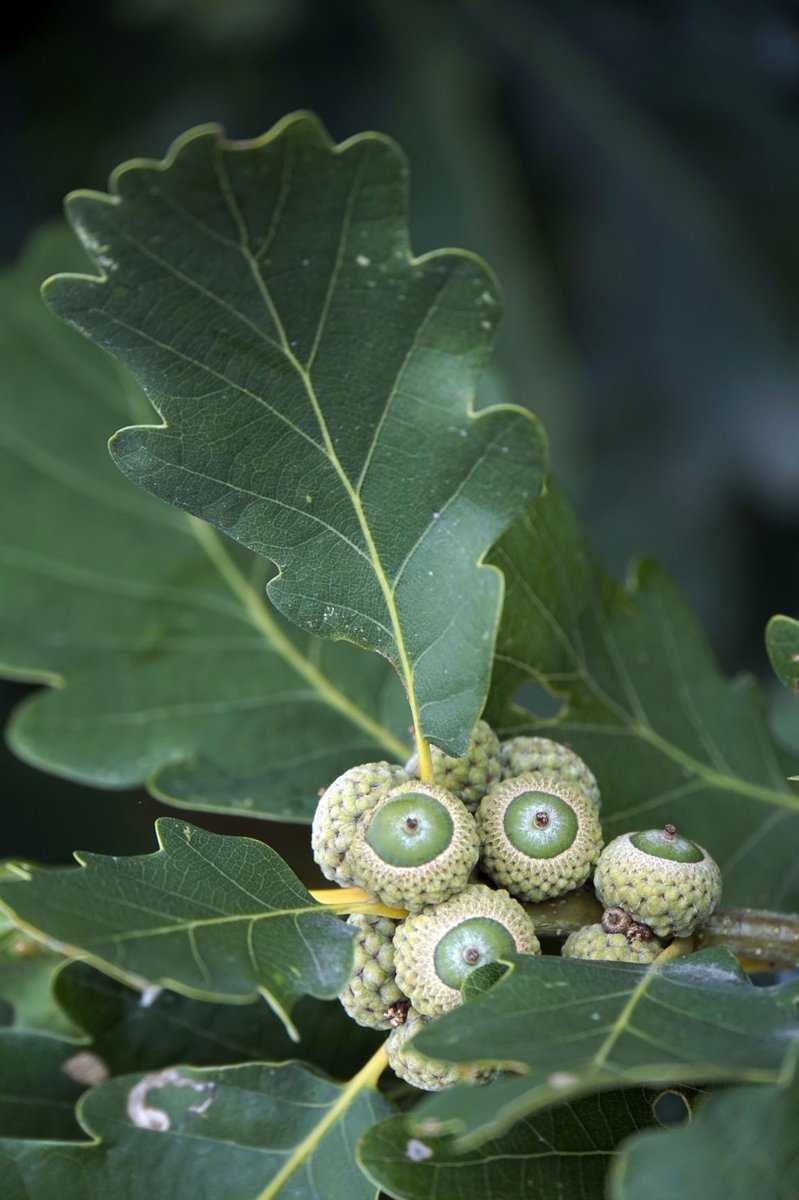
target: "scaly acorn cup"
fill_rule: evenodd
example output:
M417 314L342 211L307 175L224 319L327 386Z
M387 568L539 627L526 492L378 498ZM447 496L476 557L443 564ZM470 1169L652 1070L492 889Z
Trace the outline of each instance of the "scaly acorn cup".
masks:
M318 802L312 825L312 848L315 861L326 878L348 887L353 882L343 866L344 857L352 842L358 823L364 815L372 809L387 792L408 777L402 767L388 762L365 763L349 769L337 778L325 791Z
M706 850L678 834L674 826L666 825L663 829L623 834L612 841L601 854L594 876L596 894L606 907L617 906L630 915L634 921L648 925L658 937L686 937L711 916L720 901L722 886L720 868Z
M484 872L519 899L536 902L559 896L582 885L589 876L602 848L602 831L595 807L585 792L555 775L534 772L513 778L493 787L481 804L477 817L481 846L481 865Z
M416 912L427 905L440 903L465 887L479 854L479 845L475 821L462 802L439 786L410 781L392 789L359 824L344 861L343 870L352 881L384 904Z
M447 755L437 747L431 746L434 782L461 799L470 812L474 813L482 799L492 785L502 779L502 767L499 757L499 740L488 724L481 720L476 724L466 755L461 758L454 758ZM415 754L408 762L405 769L412 777L418 774L418 759Z
M634 936L629 938L624 933L608 933L601 924L592 924L570 934L564 943L561 951L562 957L591 960L599 960L645 964L653 962L663 948L661 944L654 936L648 940L642 940Z
M421 1014L428 1017L438 1016L461 1003L461 986L466 977L478 967L514 953L540 954L540 946L532 920L519 903L502 890L496 890L476 883L445 902L408 918L398 925L394 938L394 956L397 985Z
M436 1091L461 1083L480 1086L496 1078L496 1069L475 1064L453 1064L424 1056L407 1044L426 1022L426 1018L412 1007L408 1011L404 1024L394 1029L387 1039L385 1045L389 1065L398 1077L417 1088L428 1091Z
M360 1025L377 1029L390 1029L393 1025L390 1009L404 999L395 979L393 939L397 923L389 918L362 914L350 914L346 923L358 930L354 942L354 968L349 982L339 998L348 1015Z
M598 813L601 807L601 796L596 778L585 762L570 747L546 738L525 736L516 736L501 743L499 755L503 770L503 779L531 773L544 773L557 776L566 783L580 788L589 796Z

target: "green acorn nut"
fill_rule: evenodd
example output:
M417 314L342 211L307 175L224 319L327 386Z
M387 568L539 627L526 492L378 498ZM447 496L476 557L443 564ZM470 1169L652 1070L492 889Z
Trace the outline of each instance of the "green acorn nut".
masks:
M385 761L356 766L343 773L325 791L318 802L312 826L312 848L315 861L326 878L348 887L353 882L343 865L344 857L352 841L359 821L393 787L408 777L403 768Z
M534 772L513 778L493 787L482 803L477 818L481 844L481 866L485 873L519 899L536 902L561 895L582 885L589 876L602 848L602 831L595 807L584 791L552 774Z
M664 829L625 834L613 840L601 854L594 877L594 884L598 897L607 907L619 906L635 921L648 925L658 937L687 937L714 912L721 898L721 874L718 866L706 850L678 834L674 826L666 825Z
M565 782L583 790L591 800L598 812L601 807L601 798L597 780L587 765L570 747L546 738L522 736L517 736L501 743L499 755L505 779L538 772L557 776Z
M655 960L663 947L657 939L642 940L634 936L629 938L622 933L608 933L601 924L592 924L570 934L564 943L561 951L562 957L571 958L649 964Z
M407 1044L426 1022L426 1018L412 1007L408 1011L404 1024L392 1031L385 1044L389 1064L397 1076L413 1086L425 1091L436 1091L461 1083L480 1085L490 1082L497 1074L496 1069L469 1063L454 1064L426 1057Z
M352 913L346 923L358 930L354 942L354 968L349 982L339 998L348 1015L360 1025L377 1029L392 1029L391 1008L405 998L396 984L395 976L393 939L397 922L384 917Z
M438 748L431 745L434 782L459 798L471 812L475 812L480 802L491 786L502 779L502 767L499 757L499 740L488 724L482 720L477 723L465 756L461 758L450 757ZM413 777L418 774L418 758L415 754L406 765L407 772Z
M430 1017L439 1015L458 1005L461 1000L461 986L465 978L478 967L514 953L541 954L533 922L521 905L505 892L476 883L444 903L407 919L398 926L394 938L394 955L397 985L421 1014Z
M389 792L359 824L344 861L344 870L354 883L385 904L415 912L427 905L440 903L464 888L478 857L479 845L475 821L463 804L441 787L412 781L400 785Z

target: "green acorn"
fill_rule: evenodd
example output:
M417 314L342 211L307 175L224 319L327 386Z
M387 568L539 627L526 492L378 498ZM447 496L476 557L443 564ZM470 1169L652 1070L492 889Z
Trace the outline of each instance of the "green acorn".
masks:
M714 912L721 898L721 873L715 861L702 847L679 835L673 825L666 825L663 829L625 834L613 840L600 855L594 878L595 891L604 905L621 907L635 921L649 926L658 937L687 937Z
M344 857L352 841L359 821L393 787L407 778L404 768L386 761L356 766L343 773L327 788L318 802L312 826L312 848L315 861L326 878L347 887L353 882L343 865Z
M479 845L474 818L460 801L442 788L413 781L399 785L382 798L359 824L344 861L344 870L351 880L383 903L415 912L427 905L440 903L464 888L478 857Z
M655 960L662 948L661 943L653 937L643 940L635 936L629 937L622 933L608 933L601 924L592 924L570 934L564 943L561 952L563 957L569 958L649 964Z
M397 922L384 917L351 913L346 922L358 930L354 942L354 965L350 981L339 998L348 1015L360 1025L377 1029L392 1029L392 1008L404 999L395 979L393 938Z
M602 848L602 833L596 809L585 792L555 775L535 772L516 777L494 786L482 802L477 818L481 844L481 865L484 872L519 899L536 902L559 896L582 885L589 876Z
M442 904L410 917L399 925L394 936L394 955L397 985L421 1014L430 1017L440 1015L460 1003L462 982L477 967L515 953L540 954L540 947L532 920L519 903L506 892L475 883Z
M597 780L587 765L570 747L546 738L522 736L517 736L501 743L499 755L505 779L538 772L556 776L568 784L582 789L591 800L598 812L601 807L601 798Z
M487 1083L496 1077L496 1069L475 1064L453 1064L424 1056L407 1044L426 1022L425 1018L412 1007L407 1012L405 1023L394 1029L387 1039L385 1045L389 1064L397 1076L413 1086L425 1091L436 1091L461 1083L479 1085Z
M471 812L475 812L481 800L492 785L502 779L502 767L499 757L499 740L488 724L482 720L477 723L465 756L461 758L450 757L437 747L430 746L434 782L459 798ZM412 776L418 775L418 758L415 754L406 765L407 772Z

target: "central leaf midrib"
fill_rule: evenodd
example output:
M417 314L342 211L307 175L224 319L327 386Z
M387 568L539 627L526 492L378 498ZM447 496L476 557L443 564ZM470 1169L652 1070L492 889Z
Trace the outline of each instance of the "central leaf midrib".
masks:
M253 626L260 631L274 649L320 696L330 707L340 712L380 744L397 759L402 761L408 757L408 747L337 688L320 669L304 655L279 627L263 601L243 575L212 527L197 518L189 517L192 532L227 584L241 602Z
M339 274L358 184L368 158L366 153L359 166L345 209L337 254L326 295L323 312L320 316L308 366L302 364L292 349L284 324L256 258L249 244L249 235L220 153L216 157L220 190L240 235L239 249L248 266L257 288L277 332L284 355L300 379L322 435L326 455L339 478L357 518L367 549L372 568L383 596L391 625L403 680L415 730L421 730L420 716L414 688L414 676L393 591L385 571L360 498L339 458L310 374L310 369L317 351L325 316Z
M121 934L109 935L96 941L86 941L87 951L103 945L162 936L177 933L185 933L198 928L212 927L239 922L251 925L258 921L276 918L295 917L310 914L322 915L336 913L336 906L312 904L312 905L289 909L261 910L254 913L239 913L212 917L187 919L170 925L154 927L150 929L128 930Z

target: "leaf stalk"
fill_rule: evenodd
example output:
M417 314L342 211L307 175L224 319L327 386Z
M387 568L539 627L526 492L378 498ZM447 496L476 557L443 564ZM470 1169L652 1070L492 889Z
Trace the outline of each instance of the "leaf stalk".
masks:
M342 1090L338 1098L319 1122L295 1148L282 1167L256 1200L271 1200L278 1195L286 1182L303 1163L312 1155L323 1138L349 1109L364 1089L375 1087L388 1062L384 1043Z

